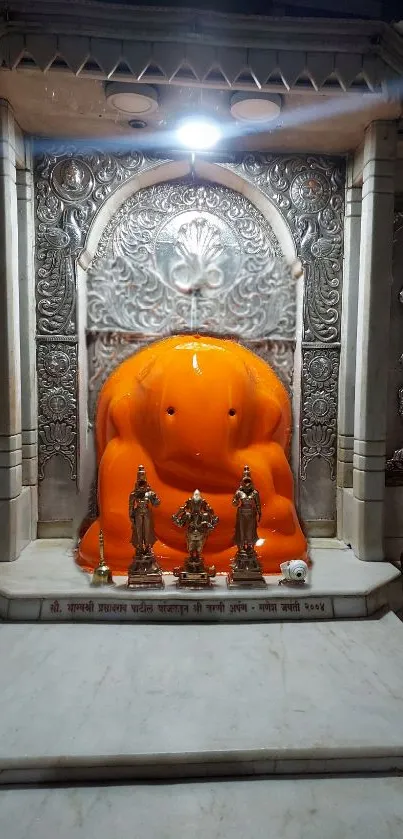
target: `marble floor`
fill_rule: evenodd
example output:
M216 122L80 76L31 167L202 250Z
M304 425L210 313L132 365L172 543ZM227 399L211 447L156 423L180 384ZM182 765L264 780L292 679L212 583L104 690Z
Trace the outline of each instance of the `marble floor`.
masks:
M399 839L403 832L403 777L362 777L360 778L284 779L223 780L219 782L101 786L1 790L0 795L0 813L1 835L5 839L109 839L115 836L119 839L233 839L374 839Z
M362 771L389 771L403 768L403 624L391 612L382 618L359 621L199 625L61 624L0 624L0 783L66 780L100 780L201 777L209 776Z

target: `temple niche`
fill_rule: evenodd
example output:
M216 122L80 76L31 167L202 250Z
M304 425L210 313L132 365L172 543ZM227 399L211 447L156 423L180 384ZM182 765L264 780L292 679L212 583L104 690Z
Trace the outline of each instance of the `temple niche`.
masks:
M159 339L179 333L232 339L267 362L286 390L294 419L286 454L294 475L296 508L306 534L334 536L336 525L336 470L337 396L340 332L344 161L312 157L248 155L215 165L198 154L191 169L187 162L165 162L139 155L81 155L66 152L47 154L37 161L38 216L38 311L52 314L38 318L39 385L42 427L40 453L40 519L45 520L47 534L69 506L76 528L97 516L97 470L94 456L96 408L102 386L121 362ZM71 480L78 482L80 504L71 502ZM64 419L57 417L52 405L60 403ZM57 206L58 227L48 215ZM68 374L57 362L67 364L66 352L77 354L68 358ZM61 324L65 336L50 336ZM57 284L51 272L56 262L59 270ZM52 366L52 388L47 372ZM68 338L77 331L77 341Z
M121 570L133 561L128 501L140 466L161 502L153 511L159 568L171 574L187 541L173 518L187 501L198 511L196 489L220 520L202 541L207 563L226 575L238 555L241 573L256 560L268 575L319 550L348 551L361 560L398 559L403 545L400 510L402 501L401 227L402 187L400 108L390 71L395 61L384 38L388 27L363 28L362 22L314 23L321 35L307 47L286 20L260 19L267 50L250 17L196 14L201 35L197 49L185 24L179 38L168 10L159 8L146 39L134 67L130 44L143 45L143 12L135 7L127 15L127 38L117 33L114 16L104 8L111 35L99 34L93 6L90 21L84 8L77 12L86 33L72 43L57 8L50 13L50 28L39 38L24 30L23 15L4 34L4 58L0 76L0 128L8 166L3 184L5 324L2 331L5 391L2 445L4 559L15 560L32 541L72 540L82 566L92 571L99 558ZM240 544L233 499L249 469L262 517L247 492L239 509L252 517L245 545ZM176 423L185 461L181 463L178 440L167 474L160 434L164 422ZM265 553L270 534L281 534L282 544ZM355 45L352 54L340 48L340 31ZM159 40L163 20L170 28L169 46ZM112 459L114 448L123 452L118 473ZM154 394L147 408L141 407L143 391ZM214 29L217 42L213 56L209 39ZM71 4L61 4L71 23ZM329 37L325 53L319 40ZM192 428L200 443L187 436Z

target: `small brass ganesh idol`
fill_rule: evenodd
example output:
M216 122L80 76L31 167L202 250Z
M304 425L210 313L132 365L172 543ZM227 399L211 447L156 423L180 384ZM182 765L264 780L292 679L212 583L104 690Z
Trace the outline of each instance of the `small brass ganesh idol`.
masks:
M237 552L231 564L231 569L227 578L228 587L266 587L266 583L262 573L262 569L255 550L255 546L258 539L257 526L261 516L261 504L259 492L254 486L250 472L249 467L245 465L242 479L232 501L233 505L237 508L234 541L237 548Z
M153 546L156 541L156 536L154 530L152 508L160 504L160 500L148 483L144 467L141 464L138 468L135 486L129 497L129 515L132 526L131 542L135 550L133 560L128 570L128 588L135 588L140 587L147 588L160 588L164 586L162 574L153 551Z
M211 580L215 575L215 567L206 568L203 557L203 549L209 532L217 526L219 520L212 508L202 496L197 488L192 495L171 518L177 526L186 529L186 541L188 554L182 567L174 569L174 574L177 578L177 586L184 587L202 588L211 585Z

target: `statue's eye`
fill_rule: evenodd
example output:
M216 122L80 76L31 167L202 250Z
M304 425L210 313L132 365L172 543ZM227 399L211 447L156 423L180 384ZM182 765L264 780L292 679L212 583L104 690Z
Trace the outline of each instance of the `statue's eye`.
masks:
M169 415L173 415L175 414L175 410L174 407L171 406L167 408L167 412Z
M236 414L236 410L234 408L230 408L228 412L230 416L235 416Z

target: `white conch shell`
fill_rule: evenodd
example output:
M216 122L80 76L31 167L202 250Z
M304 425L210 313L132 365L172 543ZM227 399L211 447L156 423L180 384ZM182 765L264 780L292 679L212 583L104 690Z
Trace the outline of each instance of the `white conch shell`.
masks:
M285 562L280 565L281 571L285 580L295 582L305 582L307 576L308 570L307 563L303 560L299 559Z

